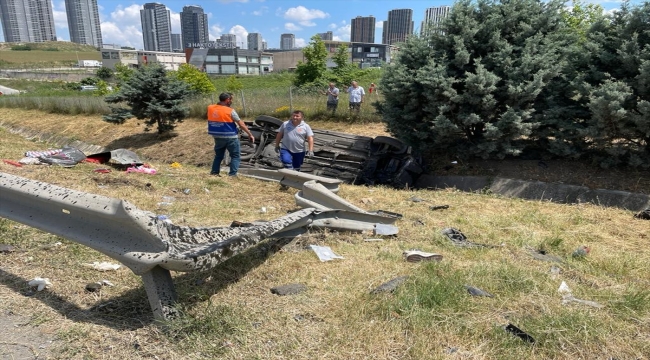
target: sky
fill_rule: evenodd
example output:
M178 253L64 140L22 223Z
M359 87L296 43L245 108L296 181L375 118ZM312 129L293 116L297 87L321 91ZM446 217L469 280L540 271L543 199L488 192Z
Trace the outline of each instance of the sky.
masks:
M376 20L375 43L381 43L382 33L382 22L387 19L389 11L395 9L412 9L415 30L419 30L426 8L446 5L451 7L454 1L434 0L286 0L157 0L170 10L172 25L172 33L181 33L180 16L183 6L199 4L208 16L210 40L215 40L223 34L236 34L238 46L247 48L247 35L254 32L261 33L269 48L280 48L280 34L291 33L295 34L297 48L305 46L316 33L333 32L334 40L350 41L350 21L357 16L374 16ZM121 0L98 0L103 43L134 47L139 50L143 48L142 30L139 11L147 1L136 2ZM57 39L61 41L69 41L70 37L68 27L64 0L52 0ZM598 3L607 11L620 8L621 1L599 0L582 0L583 3ZM4 42L4 35L0 26L0 39ZM644 0L632 0L632 4L639 4Z

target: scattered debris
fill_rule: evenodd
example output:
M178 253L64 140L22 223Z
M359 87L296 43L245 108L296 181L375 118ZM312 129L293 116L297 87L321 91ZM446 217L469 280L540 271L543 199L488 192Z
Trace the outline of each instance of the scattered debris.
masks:
M95 262L91 263L85 263L81 265L92 268L99 271L108 271L117 270L123 265L117 264L115 264L107 262Z
M32 287L37 287L37 291L41 291L45 289L46 288L50 288L52 285L48 278L44 278L36 277L30 281L29 280L28 285Z
M181 168L182 166L181 164L177 162L172 162L174 163L170 164L170 167L175 168Z
M25 157L20 160L19 161L20 164L25 165L41 165L42 163L38 158L30 157Z
M95 282L93 283L89 283L85 286L85 290L89 292L96 292L100 291L103 285L103 284L99 282Z
M579 303L585 305L597 308L602 308L605 306L593 301L578 299L573 296L571 290L563 280L561 284L557 291L562 295L562 304L567 305L573 302Z
M434 211L437 210L448 209L449 207L449 205L439 205L437 206L432 206L431 205L430 210Z
M554 279L558 277L561 272L561 268L555 265L552 265L550 268L551 277Z
M650 220L650 208L648 208L634 215L634 218L646 220Z
M403 252L405 259L409 262L432 261L440 262L443 258L442 254L430 253L417 250L409 250Z
M474 296L493 297L493 295L483 290L473 286L468 285L464 285L470 295Z
M400 276L382 284L371 291L371 294L375 294L388 292L392 292L400 285L405 282L408 278L408 276Z
M186 188L181 191L186 195L189 195L191 191L189 188Z
M310 247L317 255L321 262L330 261L330 260L339 259L344 259L343 257L335 254L330 247L324 246L310 245Z
M374 235L396 235L398 232L398 227L397 227L393 225L377 223L374 226Z
M39 162L66 167L71 167L85 160L86 156L83 152L76 148L72 147L66 146L59 152L53 154L47 155L42 155L38 156Z
M590 248L584 245L582 245L576 249L572 254L572 257L577 258L582 258L586 257L589 252L590 252Z
M454 228L446 228L441 231L441 233L450 239L455 246L464 247L468 247L472 248L477 247L497 247L499 246L491 245L481 244L468 241L466 236L459 230Z
M535 342L534 338L525 332L514 325L513 324L509 324L504 327L504 331L505 330L510 333L529 343L535 343Z
M152 174L152 175L157 173L157 170L153 168L147 167L143 166L145 165L139 165L141 166L128 167L126 171L128 173L139 173Z
M111 161L118 164L123 165L139 166L143 164L138 155L131 151L126 149L118 149L107 152L105 152L89 155L86 158L89 159L96 163L105 163Z
M281 296L292 295L298 294L303 292L307 290L308 289L306 285L297 283L293 283L295 284L288 284L280 286L274 287L270 289L271 293Z
M0 253L10 253L15 251L15 247L11 245L5 244L0 244Z
M360 201L364 204L373 204L374 202L374 200L370 198L362 198Z
M18 167L22 167L22 164L16 161L8 159L3 159L3 161L4 163Z
M529 249L529 253L530 253L532 257L538 260L550 262L564 263L564 260L558 256L552 255L547 254L546 251L542 250L533 249Z
M260 211L258 212L263 213L267 213L267 208L265 207L261 207Z

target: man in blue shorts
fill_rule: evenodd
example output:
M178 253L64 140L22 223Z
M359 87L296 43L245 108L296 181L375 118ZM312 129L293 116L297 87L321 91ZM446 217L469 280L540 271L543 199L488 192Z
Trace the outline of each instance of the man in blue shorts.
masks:
M314 155L313 149L314 147L313 132L309 125L303 121L304 115L303 111L298 110L293 112L290 120L284 122L279 129L275 142L275 151L280 154L280 159L286 169L292 169L298 171L303 163L305 156L310 157ZM308 147L304 146L306 142Z

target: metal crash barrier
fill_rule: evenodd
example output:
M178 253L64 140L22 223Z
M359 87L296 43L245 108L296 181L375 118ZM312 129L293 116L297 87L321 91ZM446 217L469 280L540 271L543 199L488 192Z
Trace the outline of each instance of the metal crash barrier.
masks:
M312 208L303 209L274 220L245 227L225 227L197 228L178 226L158 219L154 213L138 209L126 201L69 189L0 172L0 216L65 238L90 247L120 262L142 277L146 292L155 318L162 319L173 317L176 313L174 306L177 297L169 270L184 272L209 269L268 238L297 236L311 229L325 229L352 231L371 231L384 228L394 222L394 218L342 210L330 210L322 211Z

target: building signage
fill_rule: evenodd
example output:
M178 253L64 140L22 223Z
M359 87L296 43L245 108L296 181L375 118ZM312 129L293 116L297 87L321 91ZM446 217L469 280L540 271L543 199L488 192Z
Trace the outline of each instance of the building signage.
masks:
M188 43L186 44L186 48L235 48L235 44L234 44L230 42L223 43L213 42L209 42L205 43Z
M379 54L377 53L369 53L365 55L367 56L365 57L372 58L379 58Z

